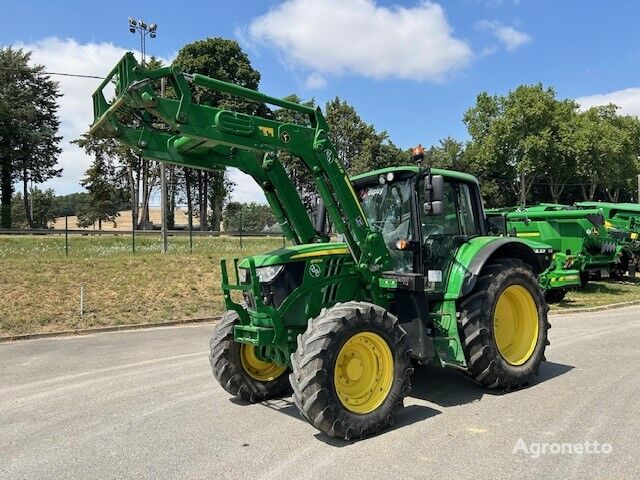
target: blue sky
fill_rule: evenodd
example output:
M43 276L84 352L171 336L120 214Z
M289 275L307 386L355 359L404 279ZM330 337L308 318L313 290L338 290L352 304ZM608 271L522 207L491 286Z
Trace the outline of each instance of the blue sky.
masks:
M583 106L615 100L625 113L640 114L640 40L637 29L640 7L636 1L452 0L447 2L347 0L291 0L287 2L235 0L164 2L160 1L56 2L4 0L0 32L0 45L17 45L34 50L34 59L52 70L101 75L107 72L124 50L138 49L137 38L127 30L128 15L159 24L157 39L147 41L147 52L170 60L183 44L214 35L240 40L255 67L262 73L261 90L280 97L293 92L304 98L315 97L320 104L337 95L355 106L363 119L389 132L392 141L404 148L420 142L427 146L448 135L466 139L462 116L481 90L502 94L522 83L540 82L555 87L559 97L579 98ZM90 121L90 94L96 82L62 79L63 157L64 177L47 183L62 194L82 189L77 182L90 160L67 142L77 136ZM235 198L260 199L256 188L241 186Z

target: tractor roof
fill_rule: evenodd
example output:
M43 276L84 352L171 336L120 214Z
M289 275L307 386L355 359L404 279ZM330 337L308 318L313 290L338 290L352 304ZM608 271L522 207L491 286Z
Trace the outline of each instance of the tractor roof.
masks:
M377 176L381 174L385 174L391 172L408 172L417 173L420 167L408 165L406 166L400 166L388 167L360 174L351 177L352 181L358 180L373 176ZM476 178L472 175L458 171L441 169L437 168L432 168L431 170L433 174L441 175L447 178L451 178L469 183L478 183Z

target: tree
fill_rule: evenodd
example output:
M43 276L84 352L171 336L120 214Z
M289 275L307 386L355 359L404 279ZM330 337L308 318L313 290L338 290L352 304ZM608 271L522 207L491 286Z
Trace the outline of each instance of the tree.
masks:
M260 73L252 67L248 57L236 41L219 38L207 38L207 39L193 42L183 47L179 52L173 64L180 67L186 72L197 73L252 89L257 90L260 79ZM194 185L198 194L195 203L199 206L200 228L206 229L208 204L212 200L211 228L219 230L223 206L229 194L230 183L226 181L224 175L202 171L196 171ZM196 86L194 90L194 102L245 113L267 115L268 111L264 105L251 102L222 93L216 92ZM193 189L190 185L187 195L191 195Z
M52 189L42 190L36 187L30 193L31 198L30 202L25 202L22 193L19 192L14 195L12 201L12 219L14 226L22 228L28 227L42 229L49 228L49 224L55 220L58 216L56 209L54 193ZM29 211L25 210L28 204ZM30 213L33 209L33 214Z
M81 185L86 188L90 195L88 204L80 208L78 214L78 226L83 227L87 227L98 222L98 228L101 229L103 221L114 221L117 216L119 211L125 203L126 189L119 185L114 180L115 170L113 163L101 156L97 156L94 160L81 181Z
M277 222L269 205L253 202L247 203L229 202L224 211L224 225L225 231L236 232L258 233L263 231L264 229L273 225Z
M315 207L316 201L316 195L313 177L309 172L302 159L292 155L288 152L280 151L279 158L289 175L304 204L309 211ZM278 122L289 123L308 126L309 122L308 117L299 112L283 108L279 108L273 112L273 116ZM306 106L312 108L316 106L314 98L304 102L296 95L292 94L283 98L284 100Z
M21 181L23 185L23 197L27 222L32 227L34 226L27 190L30 182L40 183L61 174L61 169L57 167L57 157L61 150L58 145L61 138L58 134L59 122L57 115L59 93L58 84L45 75L43 65L29 66L31 53L9 47L0 49L0 194L1 198L0 227L11 228L11 206L14 181Z
M465 112L464 121L471 137L467 150L470 166L486 184L485 197L490 197L494 205L509 201L509 197L500 191L506 187L510 188L520 203L525 205L533 187L543 179L548 180L553 197L558 199L568 179L572 177L575 171L572 163L575 156L571 149L573 132L572 119L576 114L577 104L570 100L559 101L555 97L555 91L551 88L545 88L540 84L520 86L505 96L491 96L484 92L477 96L476 105Z
M592 107L579 115L578 126L576 137L577 171L579 178L583 181L582 192L584 200L593 200L599 187L603 188L609 200L614 202L618 200L621 188L629 187L629 179L633 177L637 171L637 155L640 150L638 136L640 132L640 121L634 117L616 115L618 106L610 105Z
M438 145L433 145L425 151L424 158L424 163L429 166L438 168L462 171L469 171L469 166L466 160L464 144L450 136L440 140Z
M111 162L113 166L113 175L110 179L128 192L128 205L131 210L133 223L136 228L140 226L144 218L141 214L140 199L144 184L143 180L144 172L143 164L144 160L131 149L125 145L117 141L111 136L100 134L95 135L83 134L80 139L74 141L97 161L108 163Z
M378 132L373 125L362 120L354 107L340 98L336 97L327 103L325 109L325 116L329 126L329 135L337 151L338 156L345 166L348 173L352 175L369 171L374 169L406 163L408 159L406 153L394 145L389 139L388 133L384 131Z

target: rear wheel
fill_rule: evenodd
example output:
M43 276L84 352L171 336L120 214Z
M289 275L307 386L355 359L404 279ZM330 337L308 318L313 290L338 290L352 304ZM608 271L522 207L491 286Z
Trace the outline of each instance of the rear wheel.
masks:
M544 353L547 343L547 331L550 327L547 320L548 307L538 282L531 270L521 260L496 260L484 267L473 293L460 302L461 313L459 327L468 368L467 374L474 380L484 386L492 388L514 388L527 384L538 371L541 363L544 359Z
M362 302L347 302L325 310L315 319L311 320L305 333L299 336L297 350L292 356L292 373L289 378L294 391L293 398L302 415L318 429L332 436L348 439L359 438L379 433L393 422L393 415L403 404L403 399L410 389L410 376L413 371L409 362L410 351L405 340L406 332L400 327L396 318L380 307Z
M238 314L234 311L226 311L215 329L214 335L210 342L210 361L214 376L226 391L249 402L255 402L283 396L290 391L290 386L288 381L287 368L262 360L253 345L241 344L234 341L233 328L239 321Z

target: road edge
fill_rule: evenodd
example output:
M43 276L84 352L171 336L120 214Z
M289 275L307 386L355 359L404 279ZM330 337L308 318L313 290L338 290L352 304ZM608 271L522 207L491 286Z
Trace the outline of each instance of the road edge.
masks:
M201 323L211 323L220 319L219 315L217 316L160 322L153 322L137 324L127 324L71 330L11 335L7 336L0 336L0 343L23 340L57 337L87 335L95 333L100 333L144 329L151 328L177 326ZM565 308L549 311L549 315L558 315L592 312L621 308L629 306L640 305L640 300L631 301L583 308Z
M549 315L571 314L576 313L581 313L602 311L607 310L621 308L629 306L640 305L640 300L634 300L632 301L622 302L618 303L603 305L593 307L573 308L561 308L554 310L549 310Z
M20 334L4 336L0 336L0 343L23 340L57 337L87 335L95 333L100 333L143 329L161 327L177 326L201 323L211 323L220 319L220 315L216 316L159 322L153 322L134 324L127 324L69 330Z

